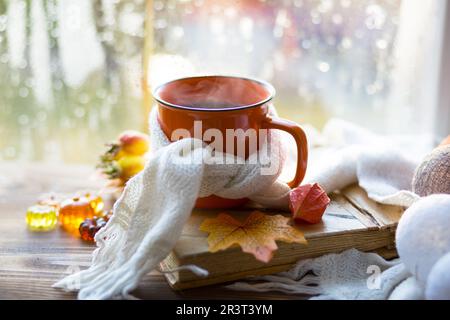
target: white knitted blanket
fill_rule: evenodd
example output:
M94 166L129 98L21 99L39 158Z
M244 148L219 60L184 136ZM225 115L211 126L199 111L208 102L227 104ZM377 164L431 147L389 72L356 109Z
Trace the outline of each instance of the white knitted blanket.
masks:
M354 124L342 120L334 119L328 122L321 133L312 128L307 131L308 140L310 144L308 171L304 182L317 182L328 192L342 189L351 184L356 183L365 190L370 198L380 203L396 205L407 207L420 198L410 190L414 171L422 158L431 148L433 140L423 136L380 136ZM354 248L341 253L325 255L319 258L300 261L289 271L274 275L250 278L247 282L240 282L227 286L231 289L251 291L279 291L292 294L314 295L314 299L419 299L423 297L423 290L405 269L399 260L387 261L376 254L360 252Z
M99 231L95 237L98 248L94 251L92 263L89 269L70 275L53 286L69 290L79 290L78 299L105 299L119 297L129 297L129 292L136 288L141 278L149 272L155 269L174 247L191 212L198 197L206 197L214 194L226 198L235 199L247 197L267 207L287 209L289 188L287 184L277 180L284 162L285 156L279 136L275 131L268 134L269 153L264 147L258 152L253 154L241 165L234 156L211 151L207 145L200 140L191 138L171 143L161 130L157 118L156 107L150 116L152 151L150 158L143 171L131 179L127 184L123 193L114 206L112 218L104 228ZM265 165L277 168L273 175L260 174ZM204 276L206 271L191 266L190 270ZM217 162L224 157L231 157L233 161Z

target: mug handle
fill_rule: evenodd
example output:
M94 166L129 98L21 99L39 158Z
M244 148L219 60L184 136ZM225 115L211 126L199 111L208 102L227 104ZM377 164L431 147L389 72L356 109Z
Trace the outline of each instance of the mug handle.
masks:
M306 136L304 132L299 125L292 121L280 118L275 118L268 115L263 122L263 128L268 129L278 129L287 132L292 135L295 140L297 147L297 164L295 176L293 180L288 182L289 188L295 188L299 186L303 179L305 175L307 166L308 154L308 149Z

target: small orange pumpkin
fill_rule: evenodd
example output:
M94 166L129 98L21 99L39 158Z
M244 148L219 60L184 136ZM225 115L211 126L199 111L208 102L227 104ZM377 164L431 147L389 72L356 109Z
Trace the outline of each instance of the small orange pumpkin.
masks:
M95 194L87 193L84 196L89 202L92 208L97 216L102 216L103 214L103 210L105 205L103 200L101 196Z
M89 218L93 218L96 213L91 203L89 198L85 197L76 197L74 198L68 199L62 202L59 213L59 221L63 228L67 231L72 233L76 233L80 225L85 219Z

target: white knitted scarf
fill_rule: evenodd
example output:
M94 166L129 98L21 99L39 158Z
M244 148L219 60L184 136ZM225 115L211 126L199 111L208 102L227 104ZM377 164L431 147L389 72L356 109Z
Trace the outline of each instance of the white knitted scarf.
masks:
M365 190L370 198L379 203L408 207L420 197L411 192L411 183L415 169L422 158L431 150L432 140L423 134L415 136L383 136L377 135L360 126L342 120L332 119L325 126L321 134L311 127L307 131L308 141L310 145L308 171L303 183L318 182L327 193L344 188L356 182ZM351 249L338 254L329 254L316 258L299 261L290 271L268 276L254 277L228 286L229 289L261 292L272 291L279 291L290 294L313 295L315 299L422 299L423 290L415 279L408 272L400 260L387 261L375 253L367 253Z
M105 299L119 297L130 297L129 292L136 288L143 276L158 267L159 263L170 253L177 241L198 197L214 195L229 199L248 198L267 207L287 209L289 188L286 183L278 181L284 161L284 153L279 135L275 131L269 132L266 146L270 151L264 148L253 154L242 165L233 155L214 152L214 160L224 157L233 159L224 163L214 163L212 149L200 140L192 138L183 139L171 144L161 129L158 121L156 107L150 114L150 123L152 150L151 155L144 169L127 183L123 193L114 206L112 217L106 226L98 232L95 238L98 247L94 252L91 266L86 270L70 275L53 285L66 290L79 290L78 299ZM261 174L262 164L274 166L278 170L270 175ZM201 275L203 270L191 266L190 270Z

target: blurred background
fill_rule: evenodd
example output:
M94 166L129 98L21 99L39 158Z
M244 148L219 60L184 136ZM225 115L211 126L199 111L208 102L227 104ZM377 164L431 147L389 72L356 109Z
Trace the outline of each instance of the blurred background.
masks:
M332 117L341 117L381 133L420 134L436 139L448 134L450 122L450 97L447 88L450 82L450 7L445 0L169 0L0 0L0 160L82 163L94 163L104 150L103 145L125 129L147 130L147 115L152 103L150 89L160 83L178 77L199 74L231 74L261 78L272 83L278 91L275 102L281 116L320 128Z

